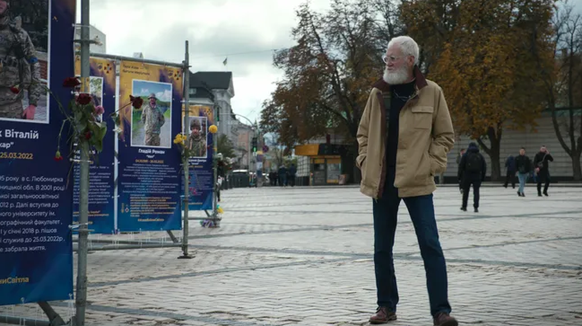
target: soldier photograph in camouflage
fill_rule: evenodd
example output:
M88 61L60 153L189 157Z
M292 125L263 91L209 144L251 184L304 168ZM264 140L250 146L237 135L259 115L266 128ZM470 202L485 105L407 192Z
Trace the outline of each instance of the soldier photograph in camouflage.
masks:
M48 0L40 0L41 6L33 8L27 0L0 0L0 119L21 122L41 122L48 123L47 95L46 88L42 81L48 78L40 74L46 74L46 69L41 69L41 63L39 59L47 64L48 24ZM22 21L29 22L47 21L47 24L28 24L22 25ZM35 26L44 26L43 30L35 30Z
M206 117L190 117L190 134L188 138L188 146L192 153L191 157L196 158L205 158L207 155L207 144L206 121Z
M149 97L149 103L143 107L141 119L145 127L145 146L160 146L160 134L162 126L165 124L165 119L163 113L157 104L157 100L156 95L152 93Z
M168 148L172 148L172 109L171 111L172 101L173 87L171 83L148 81L149 80L132 79L132 93L134 97L140 97L143 101L143 105L140 109L132 108L131 137L131 147L145 147Z

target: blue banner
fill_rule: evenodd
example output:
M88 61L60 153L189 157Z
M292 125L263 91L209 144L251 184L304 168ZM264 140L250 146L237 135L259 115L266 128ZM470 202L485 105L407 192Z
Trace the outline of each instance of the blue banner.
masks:
M115 126L111 116L115 111L115 98L116 87L115 64L113 60L91 57L90 62L90 91L95 105L104 107L104 113L97 119L107 123L107 132L103 141L103 149L98 156L98 161L91 163L90 170L89 209L89 228L93 234L110 234L115 233L114 208L114 154ZM79 210L79 186L80 166L75 164L74 169L75 182L74 186L73 221L78 224ZM77 75L80 75L80 57L76 56L75 60Z
M214 123L212 107L200 105L190 105L188 126L190 135L187 143L193 153L189 161L190 182L189 189L189 210L209 210L213 209L214 179L213 165L214 147L212 134L209 129Z
M57 99L66 104L71 98L71 90L61 87L65 78L73 76L73 38L75 19L75 0L50 0L35 1L35 11L30 10L32 1L10 1L11 8L7 9L6 2L0 3L0 12L10 10L9 17L22 17L22 28L0 28L0 51L3 63L0 71L0 305L68 299L73 290L72 239L69 227L72 223L72 181L67 178L71 166L68 160L55 160L60 128L64 117L59 109ZM61 145L61 154L68 158L65 130ZM23 51L9 51L16 46ZM47 87L51 89L53 95L49 97Z
M180 191L182 186L180 152L173 144L173 137L181 131L181 105L183 89L182 69L125 60L120 62L119 91L120 116L122 131L120 135L118 157L119 161L118 176L119 193L118 208L118 231L146 231L177 230L181 229ZM143 105L134 108L130 102L130 96L143 99Z

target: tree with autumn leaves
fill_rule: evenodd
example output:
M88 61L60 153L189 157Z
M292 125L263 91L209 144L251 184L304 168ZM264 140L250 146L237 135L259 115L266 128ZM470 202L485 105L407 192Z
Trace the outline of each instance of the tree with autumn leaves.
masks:
M582 152L582 14L576 14L573 7L566 1L562 6L558 7L553 19L553 27L551 60L556 64L552 69L545 68L542 63L546 58L541 53L534 53L540 62L538 66L543 76L544 92L547 99L547 105L551 113L552 123L559 142L563 149L571 157L574 179L578 181L582 180L581 156Z
M546 58L540 64L548 68L553 65L548 55L551 51L551 22L554 0L498 0L428 1L412 1L402 6L403 17L411 35L427 53L427 77L438 83L444 90L457 133L476 139L485 152L491 157L491 175L494 180L501 176L500 157L500 146L504 128L525 128L534 124L544 106L544 101L542 76L533 53L542 53ZM426 32L427 28L437 31L436 41Z
M277 133L281 144L289 148L318 136L325 134L330 127L347 136L352 149L350 153L353 159L358 150L355 138L361 115L365 106L371 85L380 78L384 66L381 59L389 40L400 33L395 17L396 9L390 0L361 0L357 1L333 0L330 11L323 14L313 11L307 3L301 6L296 13L299 19L298 26L292 30L292 36L296 42L295 46L277 53L274 58L274 65L284 71L284 79L278 82L270 100L264 103L261 120L261 128L269 132Z
M284 79L278 83L272 98L265 103L262 115L262 125L270 131L279 133L283 143L292 146L320 135L331 127L344 132L350 140L354 141L359 120L372 84L380 78L384 67L381 59L390 38L407 33L418 42L421 48L420 65L427 77L439 83L444 89L457 133L476 139L492 160L492 179L500 176L500 147L504 128L522 129L535 127L535 120L548 103L544 73L551 77L556 75L553 39L554 29L552 18L555 12L556 0L423 0L401 1L397 8L390 0L371 0L347 1L335 0L327 13L315 13L306 3L297 12L299 23L292 33L297 45L276 54L273 64L284 71Z

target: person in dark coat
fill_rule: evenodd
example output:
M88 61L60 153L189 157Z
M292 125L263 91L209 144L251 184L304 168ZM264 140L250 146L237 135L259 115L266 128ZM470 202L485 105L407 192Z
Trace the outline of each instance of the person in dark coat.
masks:
M462 158L465 154L466 153L466 149L464 148L462 149L461 149L456 159L457 166L459 166ZM461 195L463 192L463 188L459 178L459 188Z
M529 174L531 170L531 161L526 154L525 148L520 148L520 155L515 158L516 167L518 175L519 183L520 183L518 192L518 196L525 197L524 190L527 179Z
M279 185L282 186L287 186L287 169L284 164L279 168L278 172L279 180Z
M553 162L554 159L545 146L542 146L539 153L538 152L534 158L534 163L535 171L537 175L537 184L538 196L541 197L542 195L541 187L542 183L545 183L543 193L545 196L549 196L547 191L550 183L549 162Z
M297 170L294 163L292 163L288 171L289 176L288 178L288 182L293 188L295 185L295 181Z
M506 178L504 186L506 189L508 186L509 182L511 182L513 190L514 188L515 190L515 178L517 170L516 171L516 166L515 157L511 154L507 159L505 163L506 171Z
M471 186L473 186L474 198L474 211L478 212L480 196L480 187L485 178L486 172L486 161L479 151L479 149L476 144L472 142L469 146L465 155L463 155L460 161L458 173L458 177L461 183L463 189L461 210L466 211L467 207L468 197Z

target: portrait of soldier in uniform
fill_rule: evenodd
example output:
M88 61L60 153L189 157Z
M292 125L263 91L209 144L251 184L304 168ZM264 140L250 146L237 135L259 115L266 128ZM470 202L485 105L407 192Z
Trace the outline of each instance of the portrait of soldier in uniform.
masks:
M206 157L207 153L206 127L206 118L192 117L190 123L190 134L188 138L188 147L191 152L191 157L197 157L202 158Z
M30 11L31 4L21 0L0 0L0 119L13 119L17 121L28 121L32 120L48 122L47 105L47 99L41 76L41 66L37 51L30 35L34 35L37 43L47 42L46 37L48 31L48 0L39 2L47 7L33 12ZM47 21L46 30L27 32L22 26L22 15L27 16L27 21L34 20L38 14L47 16L42 18ZM46 50L47 44L39 45L38 50ZM14 12L13 5L17 8L19 12Z
M131 146L136 147L148 147L171 148L172 144L172 97L173 91L172 84L168 83L134 79L132 93L134 97L139 97L143 99L143 105L140 109L133 108L132 112L131 137Z
M148 104L145 104L142 110L142 114L141 119L145 127L145 146L160 146L160 135L162 127L165 123L164 115L161 109L157 104L157 99L154 93L151 93L148 99L149 100Z

